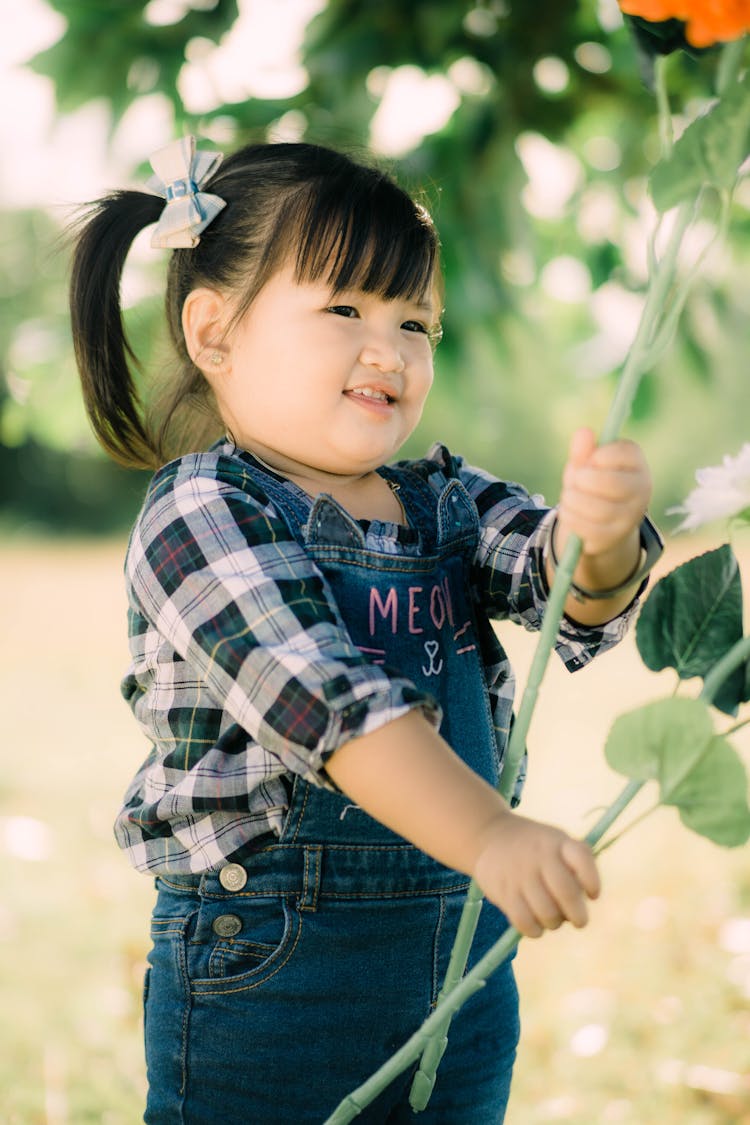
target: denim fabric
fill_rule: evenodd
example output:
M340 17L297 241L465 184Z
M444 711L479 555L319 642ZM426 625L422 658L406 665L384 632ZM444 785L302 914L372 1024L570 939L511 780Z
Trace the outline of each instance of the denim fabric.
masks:
M155 919L146 1020L150 1090L146 1122L159 1125L320 1125L350 1091L358 1086L416 1030L430 1012L446 969L464 895L460 882L446 874L444 891L420 892L418 876L407 857L376 848L350 849L341 870L322 847L265 853L276 875L268 877L268 889L251 873L249 894L224 892L215 876L204 877L202 888L175 887L161 879ZM503 1121L518 1033L517 994L509 963L501 968L455 1017L428 1111L414 1116L407 1105L412 1068L403 1074L357 1119L365 1123L422 1121L432 1125L489 1125ZM501 934L505 922L494 908L484 905L473 958ZM241 923L238 937L222 939L211 928L217 918ZM358 890L372 873L382 893ZM387 891L384 873L395 876Z
M468 882L467 878L440 865L376 822L344 796L318 788L296 777L281 839L269 836L260 851L237 868L242 886L227 891L221 873L158 878L146 1002L146 1044L150 1089L146 1121L153 1125L320 1125L342 1099L408 1039L430 1013L445 973ZM363 529L330 498L320 497L313 505L270 476L264 482L327 579L354 643L384 664L404 670L444 707L443 734L473 769L492 782L496 779L497 755L468 584L468 570L478 536L477 511L459 481L451 480L437 504L419 480L406 475L397 483L419 549L393 552L374 550ZM428 1110L413 1116L407 1102L412 1069L400 1077L357 1119L365 1123L421 1121L428 1125L495 1125L503 1120L518 1035L518 1001L511 965L504 965L453 1020L448 1047ZM497 909L485 904L471 957L476 961L508 925Z

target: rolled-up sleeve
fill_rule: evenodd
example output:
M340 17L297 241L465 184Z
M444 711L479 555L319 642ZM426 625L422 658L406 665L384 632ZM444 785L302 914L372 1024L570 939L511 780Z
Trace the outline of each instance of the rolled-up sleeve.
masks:
M544 566L544 546L551 529L555 513L539 496L531 496L521 485L496 479L483 471L457 461L461 480L476 503L480 518L481 532L475 560L475 586L480 601L488 615L497 619L508 618L530 630L538 630L541 626L549 595ZM625 610L609 622L593 626L582 625L566 616L561 620L555 648L569 671L576 671L618 643L625 635L639 604L636 596Z
M149 676L159 678L158 662L167 660L166 647L174 651L172 662L185 662L181 672L172 668L164 682L187 677L195 683L195 717L203 707L222 710L285 769L317 784L329 785L324 762L343 743L374 730L417 707L437 724L440 718L433 700L408 681L371 662L353 645L324 577L264 495L247 480L235 483L196 471L160 490L157 486L131 538L127 568L133 608L165 643L165 653L150 662Z

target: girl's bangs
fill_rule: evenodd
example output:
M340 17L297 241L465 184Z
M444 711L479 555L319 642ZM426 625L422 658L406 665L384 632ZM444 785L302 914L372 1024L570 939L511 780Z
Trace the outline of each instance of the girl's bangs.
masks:
M437 236L429 214L386 178L368 171L363 183L323 181L311 186L304 204L295 215L297 252L295 273L298 280L315 282L324 279L335 293L356 288L388 299L421 299L430 294L435 284L438 262Z

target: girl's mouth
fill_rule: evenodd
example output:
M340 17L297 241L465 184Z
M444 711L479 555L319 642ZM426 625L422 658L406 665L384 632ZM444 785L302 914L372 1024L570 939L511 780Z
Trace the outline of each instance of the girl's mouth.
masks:
M381 413L389 410L396 400L384 390L366 386L344 391L344 396L367 408Z

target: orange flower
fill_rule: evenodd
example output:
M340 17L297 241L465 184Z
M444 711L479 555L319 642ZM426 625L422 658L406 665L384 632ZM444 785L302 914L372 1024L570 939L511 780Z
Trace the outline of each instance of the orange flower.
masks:
M643 18L651 22L658 22L670 19L678 19L685 23L685 38L695 47L704 48L719 42L737 39L750 30L750 0L618 0L621 9L626 14Z

